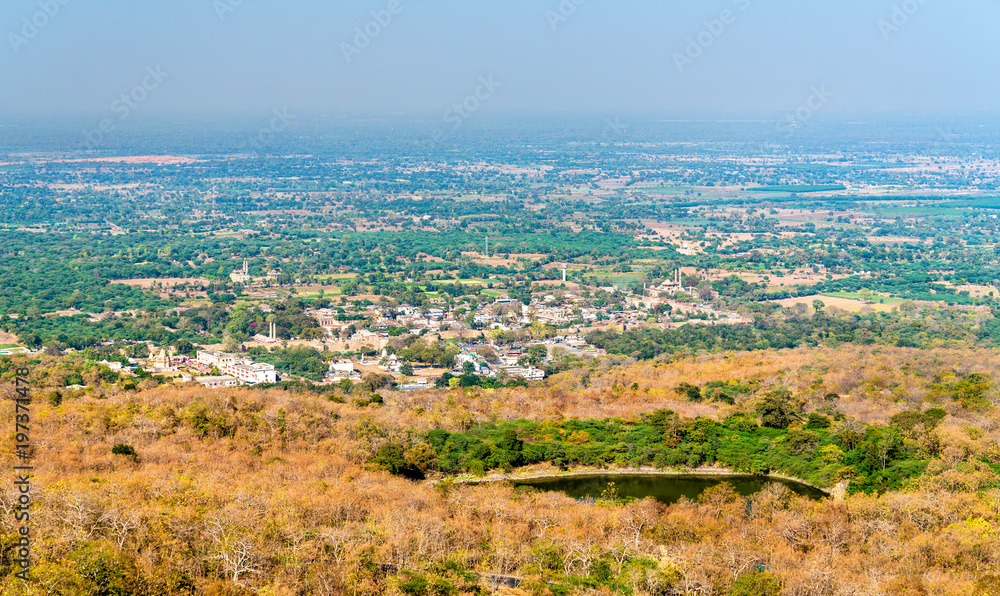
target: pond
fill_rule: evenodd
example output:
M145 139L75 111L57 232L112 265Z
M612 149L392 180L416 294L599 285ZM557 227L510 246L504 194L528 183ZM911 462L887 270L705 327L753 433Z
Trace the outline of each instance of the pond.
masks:
M530 487L543 491L558 491L575 498L600 498L610 482L614 482L619 498L628 497L640 498L652 497L665 504L673 504L683 497L694 500L706 489L728 481L740 495L747 496L757 493L768 483L780 483L796 494L818 500L828 496L823 491L797 482L781 479L757 476L743 475L591 475L522 480L513 481L513 485Z

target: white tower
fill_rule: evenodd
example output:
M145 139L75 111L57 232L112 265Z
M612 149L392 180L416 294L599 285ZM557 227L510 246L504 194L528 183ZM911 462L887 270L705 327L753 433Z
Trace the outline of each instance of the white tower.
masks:
M565 283L567 279L567 265L565 264L563 265L562 274L562 281Z

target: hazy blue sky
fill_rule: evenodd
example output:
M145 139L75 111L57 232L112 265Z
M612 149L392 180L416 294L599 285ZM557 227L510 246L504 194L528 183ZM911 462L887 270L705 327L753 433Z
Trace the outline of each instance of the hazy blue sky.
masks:
M809 104L830 113L885 110L1000 113L1000 0L987 0L619 0L398 0L399 11L386 26L369 25L373 12L390 8L390 0L4 0L0 9L0 111L4 116L111 113L123 92L132 94L133 113L194 112L261 112L284 107L293 112L337 115L394 112L441 113L476 92L481 76L501 84L492 91L480 87L482 111L535 110L602 111L790 111ZM380 32L348 62L342 44L355 44L356 27ZM576 10L563 21L552 21L562 5ZM168 75L161 82L146 75L157 66ZM25 18L43 26L25 28ZM149 88L133 93L144 81ZM890 29L895 9L897 28Z

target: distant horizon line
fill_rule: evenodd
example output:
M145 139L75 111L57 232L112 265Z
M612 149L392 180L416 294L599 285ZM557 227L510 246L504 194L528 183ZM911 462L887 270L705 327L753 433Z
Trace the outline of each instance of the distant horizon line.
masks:
M151 123L182 120L206 122L218 122L260 119L268 116L273 110L288 110L299 120L322 122L375 122L406 121L419 122L442 119L442 111L428 110L390 111L353 111L299 110L285 105L261 110L169 110L131 115L129 123ZM546 119L630 117L667 122L741 122L770 121L785 114L789 110L743 110L721 111L671 110L558 110L506 109L476 114L475 120L483 121L518 118ZM856 118L928 119L957 118L1000 118L1000 111L969 111L859 110L829 111L823 113L823 120L841 121ZM52 122L90 120L110 117L108 111L76 111L32 114L0 112L0 125L15 125L19 123L46 120Z

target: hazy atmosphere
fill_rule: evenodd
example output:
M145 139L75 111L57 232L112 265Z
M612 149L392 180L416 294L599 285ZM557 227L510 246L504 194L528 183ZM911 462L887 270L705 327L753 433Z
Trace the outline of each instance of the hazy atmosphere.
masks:
M7 0L0 9L0 81L4 81L0 112L4 117L106 113L117 98L145 81L154 85L133 110L141 117L163 113L253 113L286 107L299 113L328 114L441 112L479 89L481 78L492 83L482 112L526 111L679 112L779 112L797 108L818 90L825 113L874 111L965 112L995 111L1000 89L1000 2L990 0L848 0L829 2L793 0L616 0L355 1L199 0L149 1Z

